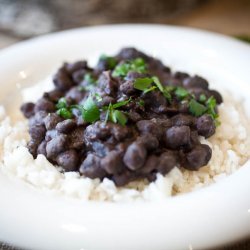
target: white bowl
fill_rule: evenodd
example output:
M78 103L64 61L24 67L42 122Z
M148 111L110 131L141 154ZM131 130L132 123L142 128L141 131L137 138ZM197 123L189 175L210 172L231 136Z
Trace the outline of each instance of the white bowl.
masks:
M250 162L232 175L219 182L208 187L191 193L167 199L161 202L149 203L145 202L124 204L103 202L87 202L55 196L32 188L19 180L9 179L0 172L0 195L1 199L0 212L0 240L28 249L67 249L71 250L108 249L144 250L173 249L210 249L215 246L229 243L250 236ZM212 84L219 88L227 88L248 98L250 87L250 47L227 37L197 30L184 28L154 25L117 25L78 29L45 36L21 43L4 50L0 54L0 64L1 102L8 106L10 111L18 107L15 101L19 98L16 87L32 84L46 76L64 61L72 61L83 58L92 58L101 53L114 53L124 46L134 46L158 57L176 70L182 70L192 73L198 73L209 79Z

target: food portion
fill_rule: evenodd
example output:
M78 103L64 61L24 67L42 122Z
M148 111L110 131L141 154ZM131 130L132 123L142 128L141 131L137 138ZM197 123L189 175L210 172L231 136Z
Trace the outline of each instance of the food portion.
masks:
M158 174L165 175L176 167L190 171L197 171L208 164L212 156L212 150L208 143L200 142L214 135L221 121L219 115L217 106L223 102L220 92L209 89L208 81L198 75L192 76L182 72L173 72L159 60L149 56L133 48L124 48L115 56L101 56L96 67L92 68L84 60L72 64L66 63L58 70L53 79L54 89L46 93L35 103L28 102L22 105L21 109L25 117L29 119L29 131L30 139L27 146L34 158L42 154L56 167L60 167L63 172L77 172L81 175L93 179L108 179L114 182L116 186L124 186L133 181L147 180L149 182L155 181Z

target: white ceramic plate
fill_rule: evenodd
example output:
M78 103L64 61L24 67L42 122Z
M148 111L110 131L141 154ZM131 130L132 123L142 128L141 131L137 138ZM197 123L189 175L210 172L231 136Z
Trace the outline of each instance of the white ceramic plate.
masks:
M250 236L250 164L248 163L234 174L218 183L191 193L168 199L160 203L115 204L109 203L85 202L58 197L36 190L24 184L18 180L11 180L0 174L0 240L22 247L30 249L66 249L73 250L106 249L113 250L122 249L126 250L141 249L145 250L188 249L210 249L215 246L222 245ZM192 73L197 73L209 79L216 88L228 88L241 95L249 98L250 88L250 48L244 44L223 36L191 29L166 26L140 25L118 25L79 29L50 35L24 42L0 52L0 79L1 89L0 98L1 102L8 106L10 112L17 108L19 98L18 87L33 84L45 77L64 61L72 61L83 58L94 58L101 53L114 53L124 46L134 46L160 58L176 70L182 70Z

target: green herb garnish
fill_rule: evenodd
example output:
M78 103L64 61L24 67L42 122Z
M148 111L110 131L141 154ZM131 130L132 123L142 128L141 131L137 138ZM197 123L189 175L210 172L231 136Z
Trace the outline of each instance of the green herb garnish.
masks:
M111 112L111 118L114 123L118 123L123 126L127 123L127 118L124 113L124 112L117 110L115 110Z
M56 103L56 107L57 109L66 108L68 107L67 103L66 98L63 97L59 99L57 105Z
M117 60L113 57L110 57L105 55L101 55L100 59L98 60L102 60L107 62L108 68L112 70L113 69L114 69L117 64Z
M164 87L163 86L160 81L158 77L154 76L153 77L139 78L135 79L134 84L134 88L140 90L144 92L144 94L152 91L156 89L157 89L161 92L162 92L166 99L167 99L170 103L172 98L171 95L168 90ZM152 86L152 84L155 84L155 86Z
M92 123L100 119L100 111L98 107L94 101L92 97L93 96L89 96L82 106L81 105L79 109L81 110L83 119L84 121Z
M56 113L60 116L66 119L71 119L72 118L72 114L70 110L66 108L62 108L58 109Z
M153 79L148 77L144 78L139 78L135 79L134 84L134 88L142 91L146 91L149 87L151 87L152 82L153 84Z
M218 115L215 110L217 103L216 104L216 99L212 96L206 101L207 111L207 112L214 120L218 118Z
M110 103L108 107L105 107L103 108L107 110L106 115L105 122L107 122L109 120L115 123L118 123L123 126L127 123L127 118L124 112L116 109L123 106L124 106L130 102L132 100L130 99L129 99L125 101L121 101L117 103L113 104Z
M146 66L145 61L141 58L136 58L136 59L125 62L121 64L119 64L115 67L113 72L112 75L114 77L125 77L128 73L128 72L132 71L140 73L145 73L146 71Z
M175 91L175 95L176 95L178 99L182 100L188 96L189 96L189 92L184 88L180 87L177 87Z
M84 76L84 81L86 81L91 84L95 84L96 82L96 81L90 73L86 73Z
M68 119L72 118L72 113L70 109L70 108L67 103L66 98L60 98L57 104L56 105L57 112L56 113L60 116L66 119Z
M114 109L127 105L131 100L131 98L130 98L127 100L118 102L112 105L113 110Z
M206 97L204 94L201 94L199 98L199 101L203 103L205 102L207 98Z
M191 101L189 103L189 110L193 115L197 117L202 115L203 114L207 111L207 108L203 105L196 101L195 99L191 99Z
M159 90L162 92L164 91L164 89L161 83L160 82L159 78L155 76L154 76L151 78Z

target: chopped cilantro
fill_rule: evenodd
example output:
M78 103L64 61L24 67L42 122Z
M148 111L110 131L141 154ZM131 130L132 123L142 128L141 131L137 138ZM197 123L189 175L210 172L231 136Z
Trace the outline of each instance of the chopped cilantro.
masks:
M121 125L124 126L127 122L127 118L123 112L118 110L113 110L111 113L111 118L114 123L118 123L117 122Z
M199 98L199 101L203 103L205 102L207 98L206 97L204 94L201 94Z
M68 119L72 118L72 114L70 110L66 108L62 108L58 109L56 113L60 116L66 119Z
M144 90L143 93L145 94L150 92L158 88L155 86L153 86L149 88Z
M63 97L59 99L57 105L56 103L56 108L59 109L63 108L67 108L68 105L67 104L66 98Z
M206 102L207 109L207 113L214 119L218 118L218 115L215 110L217 103L216 104L216 100L212 95Z
M171 102L172 98L170 92L165 88L164 87L163 94L168 101Z
M57 104L56 105L57 112L56 113L60 116L66 119L68 119L72 118L72 113L70 109L70 108L67 103L66 98L60 98Z
M190 103L189 101L189 110L193 115L197 117L202 115L203 114L207 111L207 108L203 105L199 103L194 99L191 99Z
M112 75L114 77L125 77L128 73L128 72L132 71L140 73L145 73L146 71L146 66L145 61L141 58L136 58L136 59L125 62L121 64L119 64L115 67L113 72Z
M175 95L176 95L178 99L182 100L183 99L189 95L189 93L185 88L181 87L177 87L175 91Z
M129 100L119 102L114 104L112 104L110 103L108 107L104 107L104 109L108 110L106 112L105 122L107 122L109 120L115 123L118 123L123 126L127 123L127 119L126 115L121 111L116 109L118 108L125 105L131 101L131 99L127 99Z
M151 85L153 81L153 79L148 77L144 78L139 78L135 79L134 84L134 88L139 90L144 91L148 89L150 86L151 88Z
M161 83L160 82L159 78L155 76L153 76L152 79L157 87L162 93L164 89Z
M117 60L113 57L110 57L103 54L103 56L102 54L99 60L102 60L107 62L108 68L112 70L113 69L114 69L117 64Z
M120 107L123 106L127 105L131 100L131 98L130 98L127 100L118 102L112 105L112 108L115 109Z
M94 101L92 97L93 96L89 96L80 109L82 113L82 116L84 121L92 123L100 119L100 112L98 107Z

